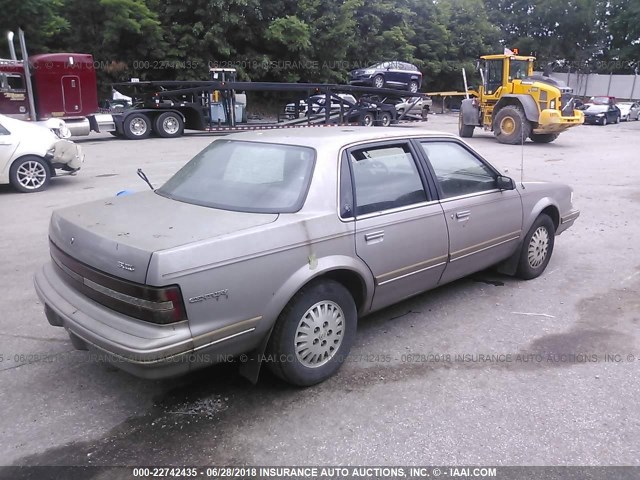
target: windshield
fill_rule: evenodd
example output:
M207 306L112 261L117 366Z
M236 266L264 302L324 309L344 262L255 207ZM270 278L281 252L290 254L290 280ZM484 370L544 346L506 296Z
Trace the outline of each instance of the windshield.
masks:
M596 112L598 113L603 112L607 110L607 105L592 104L590 105L589 105L585 111L586 112Z
M289 213L298 211L303 204L310 181L315 160L315 151L307 147L229 140L220 140L214 142L190 161L156 192L171 199L188 203L227 210L260 213Z
M608 105L610 102L610 98L608 97L592 97L590 101L590 103L592 103L596 105Z

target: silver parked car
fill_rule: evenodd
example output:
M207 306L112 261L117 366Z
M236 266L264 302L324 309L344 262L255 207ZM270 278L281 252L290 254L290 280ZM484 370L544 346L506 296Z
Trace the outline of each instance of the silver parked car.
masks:
M406 298L494 265L527 280L541 275L551 258L555 237L573 224L579 213L572 205L572 189L566 185L540 182L518 184L502 174L454 135L394 128L338 127L239 134L219 139L197 155L159 189L60 209L52 214L49 235L52 260L35 275L35 286L50 324L66 328L76 348L93 350L119 367L142 377L157 378L184 373L196 367L239 357L246 376L256 375L262 361L283 379L297 385L311 385L332 376L346 358L355 339L357 318Z
M617 105L620 110L621 114L620 121L629 121L633 120L636 121L640 120L640 102L618 102Z

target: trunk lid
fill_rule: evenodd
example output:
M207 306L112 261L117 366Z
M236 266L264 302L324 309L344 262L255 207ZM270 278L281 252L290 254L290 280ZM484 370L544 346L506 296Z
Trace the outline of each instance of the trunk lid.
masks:
M273 222L278 218L277 214L246 213L221 210L175 201L149 191L126 196L116 197L65 208L53 212L49 232L51 241L67 254L88 265L102 271L134 282L145 283L148 266L153 252L207 239L222 236Z

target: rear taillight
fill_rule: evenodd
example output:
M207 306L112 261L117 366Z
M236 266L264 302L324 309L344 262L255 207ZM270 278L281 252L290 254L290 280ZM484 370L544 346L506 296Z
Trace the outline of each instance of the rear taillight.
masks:
M94 269L80 262L66 254L51 242L51 255L55 265L69 285L98 303L125 315L156 324L168 324L187 320L186 310L180 288L177 284L164 287L155 287L143 285L121 279Z

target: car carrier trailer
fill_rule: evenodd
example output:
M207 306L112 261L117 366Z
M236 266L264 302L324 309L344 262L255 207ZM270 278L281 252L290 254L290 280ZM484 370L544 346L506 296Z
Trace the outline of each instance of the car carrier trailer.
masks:
M318 83L236 82L234 69L211 69L209 81L160 81L126 82L113 85L134 91L134 102L131 108L118 112L102 111L98 108L97 85L94 60L90 54L56 53L28 56L23 31L19 30L19 37L23 60L17 60L13 47L10 59L0 61L0 113L25 120L44 121L54 117L64 120L71 136L84 136L94 132L108 132L119 137L134 139L146 138L152 133L168 138L181 136L185 129L222 133L255 129L304 127L322 125L338 125L357 122L363 125L388 125L411 117L407 114L398 115L393 105L387 103L389 99L404 97L406 93L391 89ZM281 92L302 98L320 94L325 96L327 108L319 114L310 112L304 117L285 121L263 122L248 122L246 112L246 92ZM351 102L339 96L340 92L359 96L357 102ZM423 94L411 94L417 100ZM12 46L13 36L9 35L9 42ZM339 108L330 108L336 102Z

